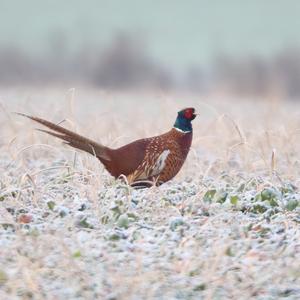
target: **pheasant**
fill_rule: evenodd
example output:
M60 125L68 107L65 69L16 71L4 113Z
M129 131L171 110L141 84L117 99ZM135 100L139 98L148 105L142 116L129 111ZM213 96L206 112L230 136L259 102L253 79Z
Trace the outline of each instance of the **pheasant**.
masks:
M125 176L128 184L134 187L149 187L153 185L158 186L172 179L178 173L186 159L192 142L192 137L193 133L191 121L195 119L196 116L194 108L186 108L179 111L173 128L169 131L161 135L137 140L117 149L112 149L46 120L37 117L21 114L20 115L24 116L49 128L52 131L39 129L41 131L63 140L66 144L89 153L97 157L102 163L108 172L116 178Z

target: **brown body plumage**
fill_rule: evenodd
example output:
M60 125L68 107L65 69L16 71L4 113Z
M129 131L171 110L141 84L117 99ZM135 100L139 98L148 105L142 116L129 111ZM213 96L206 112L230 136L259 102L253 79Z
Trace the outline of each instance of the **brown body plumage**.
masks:
M140 186L159 185L170 180L178 173L187 157L192 141L192 130L182 130L177 120L173 128L167 133L157 136L138 140L116 149L111 149L73 132L46 120L36 117L21 114L51 129L53 131L44 130L40 130L61 139L71 146L89 153L97 157L103 164L109 173L116 178L122 175L126 176L128 183L134 186ZM178 113L178 119L181 113L185 113L186 117L190 118L189 123L195 118L194 109L188 108Z

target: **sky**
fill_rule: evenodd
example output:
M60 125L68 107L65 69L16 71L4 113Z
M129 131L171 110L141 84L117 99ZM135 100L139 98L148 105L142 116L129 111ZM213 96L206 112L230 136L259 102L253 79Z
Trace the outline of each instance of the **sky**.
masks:
M71 51L75 51L86 44L108 45L118 32L127 32L143 40L149 48L149 53L156 59L175 68L186 67L193 64L206 65L210 63L214 57L222 53L237 56L255 54L267 57L272 55L287 47L296 47L300 45L300 1L284 0L254 0L250 1L232 0L221 1L213 0L209 1L193 0L158 0L154 1L136 0L85 0L28 0L24 1L14 0L0 0L0 46L16 46L30 53L42 53L49 50L51 38L57 33L62 34L68 43Z

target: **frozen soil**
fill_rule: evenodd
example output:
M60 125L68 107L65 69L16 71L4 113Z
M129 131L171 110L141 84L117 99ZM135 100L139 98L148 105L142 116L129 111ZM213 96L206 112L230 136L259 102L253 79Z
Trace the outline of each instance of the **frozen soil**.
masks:
M231 121L225 125L203 119L203 130L196 126L200 138L196 138L186 165L175 179L157 188L135 190L110 177L94 157L65 148L60 143L31 130L27 120L7 121L7 115L1 116L0 189L0 299L256 299L300 299L300 227L299 156L299 145L285 132L295 132L299 124L297 119L288 114L293 123L288 124L289 130L284 131L276 126L268 141L264 140L265 133L241 130L241 126ZM144 133L148 135L152 128L144 127ZM117 127L114 138L121 134ZM241 138L244 146L237 146ZM260 123L263 132L267 128Z

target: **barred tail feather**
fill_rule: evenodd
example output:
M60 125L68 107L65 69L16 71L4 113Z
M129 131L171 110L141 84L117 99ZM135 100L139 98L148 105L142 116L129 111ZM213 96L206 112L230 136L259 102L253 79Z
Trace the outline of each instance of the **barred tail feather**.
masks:
M17 114L28 118L47 127L53 131L51 131L40 129L38 130L63 140L67 144L75 148L82 150L91 154L97 157L102 160L110 161L111 159L109 155L109 148L106 147L96 142L86 138L65 128L48 121L41 118L35 117L20 113Z

